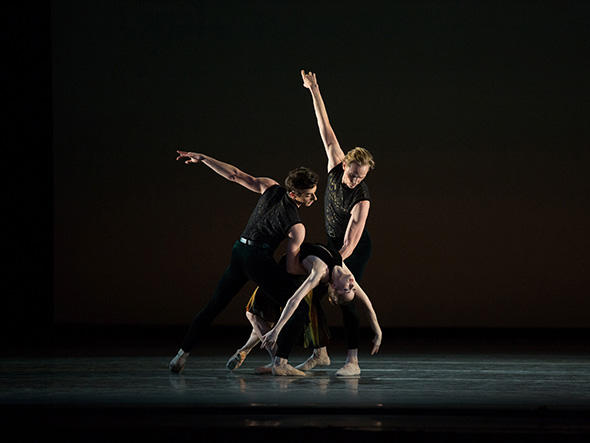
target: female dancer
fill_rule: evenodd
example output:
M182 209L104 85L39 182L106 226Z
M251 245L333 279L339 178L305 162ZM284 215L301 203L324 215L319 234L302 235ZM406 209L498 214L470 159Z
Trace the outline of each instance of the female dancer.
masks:
M312 343L325 340L326 333L322 329L322 321L316 322L310 317L323 318L319 301L327 291L330 301L341 306L351 302L355 297L363 303L368 311L370 324L375 334L371 355L377 353L382 339L382 332L372 305L367 295L358 284L337 251L320 244L302 243L299 258L300 272L308 276L293 295L286 303L278 316L278 306L269 305L269 299L258 288L249 304L247 315L253 326L253 330L248 342L231 357L227 365L231 370L239 367L250 350L261 340L262 346L268 350L272 358L270 369L274 375L305 375L305 373L291 366L288 362L288 357L293 347L302 334L307 324L311 319ZM320 358L321 364L330 364L326 353L327 363ZM260 369L256 372L265 372ZM328 290L322 290L322 286Z

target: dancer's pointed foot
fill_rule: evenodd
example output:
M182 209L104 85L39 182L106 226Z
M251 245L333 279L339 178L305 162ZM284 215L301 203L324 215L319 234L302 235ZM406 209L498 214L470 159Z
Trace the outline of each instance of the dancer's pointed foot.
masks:
M246 351L241 351L238 349L229 359L226 364L227 369L232 370L234 370L240 367L245 359L247 355Z
M169 366L170 371L171 371L175 373L179 373L183 371L189 354L188 352L184 352L181 348L175 357L170 361L168 366Z
M344 366L336 371L336 375L339 376L353 376L360 375L361 371L360 367L358 363L359 362L346 362Z
M296 366L295 368L303 371L310 370L317 366L329 366L331 362L326 350L322 347L323 351L314 350L311 356L304 362Z

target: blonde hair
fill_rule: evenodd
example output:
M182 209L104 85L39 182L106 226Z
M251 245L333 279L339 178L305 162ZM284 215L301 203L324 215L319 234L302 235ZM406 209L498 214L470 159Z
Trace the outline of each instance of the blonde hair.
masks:
M372 155L369 151L364 148L360 147L356 147L348 151L344 159L345 164L356 163L361 166L368 165L372 171L375 167L375 162Z
M354 293L351 300L343 302L338 294L332 285L333 284L328 284L328 291L327 289L329 303L333 305L345 305L352 302L354 298Z

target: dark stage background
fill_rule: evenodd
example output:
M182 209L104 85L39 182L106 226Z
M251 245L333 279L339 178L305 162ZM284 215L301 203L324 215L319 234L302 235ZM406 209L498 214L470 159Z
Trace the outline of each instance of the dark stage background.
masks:
M363 281L384 327L590 327L590 199L589 195L590 85L590 4L583 2L434 2L348 3L135 1L57 2L51 4L51 160L52 300L45 303L54 323L185 325L209 298L258 196L224 180L205 167L175 162L178 147L203 152L233 164L251 174L282 179L290 169L304 164L320 172L319 203L301 211L310 241L324 241L322 204L326 162L309 92L301 86L300 68L316 72L333 127L344 149L362 145L373 152L378 167L367 178L373 199L368 224L375 248ZM244 306L252 286L248 286L216 321L217 325L245 325ZM328 308L332 324L340 324L336 311Z

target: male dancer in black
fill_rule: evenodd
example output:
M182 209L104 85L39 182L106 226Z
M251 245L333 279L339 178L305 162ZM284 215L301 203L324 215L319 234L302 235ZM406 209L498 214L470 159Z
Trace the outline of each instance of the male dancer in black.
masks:
M327 113L319 88L315 74L301 70L303 86L309 90L312 96L316 118L328 161L327 167L328 175L324 207L328 246L339 251L347 266L352 272L357 281L361 281L363 273L371 253L371 241L365 226L370 207L370 197L367 184L363 181L368 173L375 165L372 155L366 149L357 147L351 150L345 155L330 124ZM361 373L358 361L359 319L354 302L341 305L347 344L347 354L345 365L336 372L337 375L357 375ZM331 363L325 348L317 348L307 361L296 367L306 371L317 365L325 365Z
M182 151L178 151L177 160L186 159L185 164L202 163L226 179L237 183L254 192L262 194L239 240L234 243L230 263L220 280L212 298L193 320L177 354L169 363L170 370L174 372L182 372L190 352L204 331L218 314L226 307L247 281L252 280L267 292L275 297L278 303L283 303L290 297L300 284L299 280L291 277L288 273L295 274L301 271L296 258L305 236L305 228L299 217L298 208L302 206L310 206L317 200L316 195L318 176L313 171L302 167L291 171L285 181L286 188L281 187L274 179L263 177L254 177L229 164L222 162L204 154ZM286 250L286 270L275 262L273 253L284 238L288 240Z

